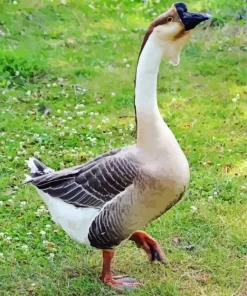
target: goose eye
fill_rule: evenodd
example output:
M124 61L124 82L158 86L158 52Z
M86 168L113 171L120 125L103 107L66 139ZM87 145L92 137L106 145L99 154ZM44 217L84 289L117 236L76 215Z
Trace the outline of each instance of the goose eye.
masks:
M173 16L172 18L171 16L167 18L167 22L172 22L173 20Z

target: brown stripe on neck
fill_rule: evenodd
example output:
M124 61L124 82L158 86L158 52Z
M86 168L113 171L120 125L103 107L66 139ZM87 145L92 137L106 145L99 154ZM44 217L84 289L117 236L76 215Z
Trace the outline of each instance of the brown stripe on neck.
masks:
M141 56L142 51L146 44L148 39L152 33L155 27L166 24L170 21L173 21L180 22L180 19L175 7L174 6L167 11L156 18L150 25L145 34L141 47L139 54L139 57ZM139 62L139 58L138 59Z

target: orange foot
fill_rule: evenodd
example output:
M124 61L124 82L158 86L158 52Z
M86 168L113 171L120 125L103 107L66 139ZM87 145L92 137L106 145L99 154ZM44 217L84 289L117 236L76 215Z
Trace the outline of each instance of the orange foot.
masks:
M131 290L136 289L136 288L141 286L141 283L134 278L127 276L123 275L119 276L113 276L110 274L106 274L104 278L100 277L101 281L109 286L113 289L119 291Z
M125 275L114 276L112 275L111 266L111 262L115 253L112 251L107 251L103 250L103 266L102 273L100 277L101 281L109 286L113 289L119 291L119 292L127 290L132 290L136 288L141 286L141 283L135 279Z
M165 256L156 240L146 233L142 231L135 231L129 239L135 242L138 248L140 248L144 249L148 256L148 259L151 261L155 261L155 260L165 263L167 262Z

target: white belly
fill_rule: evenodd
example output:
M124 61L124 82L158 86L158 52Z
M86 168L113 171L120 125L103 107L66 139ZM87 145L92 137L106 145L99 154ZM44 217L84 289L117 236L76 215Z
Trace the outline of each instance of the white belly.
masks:
M38 189L37 189L42 198L48 207L48 209L53 220L55 222L62 227L65 232L74 240L84 244L90 245L88 238L88 234L91 224L94 219L98 214L100 210L92 208L77 208L70 204L63 202L61 199L52 197Z

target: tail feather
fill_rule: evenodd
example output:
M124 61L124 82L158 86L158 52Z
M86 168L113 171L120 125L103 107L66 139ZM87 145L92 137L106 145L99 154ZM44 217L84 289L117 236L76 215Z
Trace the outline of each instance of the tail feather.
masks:
M24 183L32 182L33 179L41 176L46 174L50 174L50 173L54 172L54 170L48 167L44 164L38 160L34 158L28 158L30 159L26 161L27 165L31 170L31 173L29 177L29 175L25 175L26 179L25 178Z

